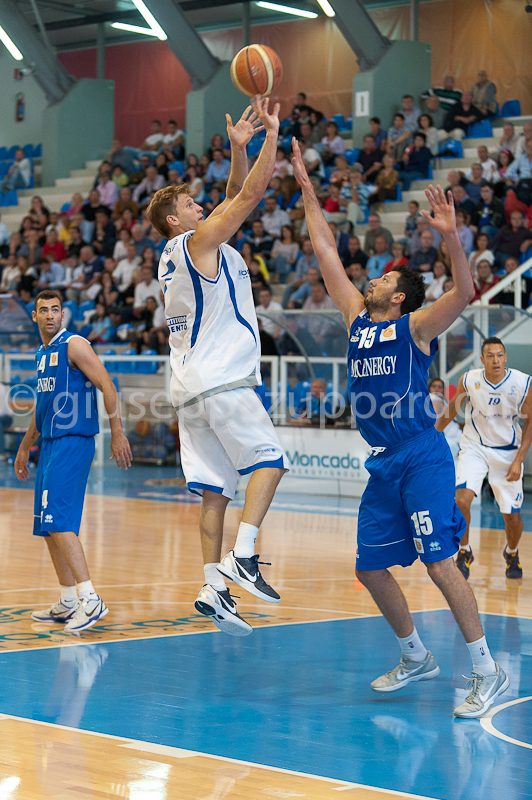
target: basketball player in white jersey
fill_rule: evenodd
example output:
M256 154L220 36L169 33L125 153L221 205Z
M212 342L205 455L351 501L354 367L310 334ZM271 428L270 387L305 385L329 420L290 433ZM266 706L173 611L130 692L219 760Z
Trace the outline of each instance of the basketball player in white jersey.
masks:
M212 619L219 630L242 637L252 632L252 627L239 616L222 576L228 577L257 597L276 604L280 599L278 593L261 578L254 542L278 484L287 467L287 460L269 417L253 388L260 383L260 340L248 268L239 253L227 244L262 198L272 174L276 156L279 106L268 112L268 99L256 97L235 126L227 114L227 128L231 146L231 167L226 200L204 221L202 208L189 196L187 184L157 191L147 211L151 223L168 241L159 263L159 279L164 295L167 320L170 332L171 396L179 418L182 466L189 490L202 496L200 532L204 564L205 583L195 603L196 610ZM238 475L251 474L235 546L221 561L224 514L229 501L235 497ZM266 129L265 140L258 159L248 176L246 146L256 131Z
M471 369L460 378L456 395L435 426L441 432L457 416L465 399L465 425L460 443L456 479L456 501L466 520L467 526L457 558L457 565L467 579L474 557L469 541L470 509L473 498L479 495L486 475L504 519L507 542L503 554L507 564L506 578L522 578L522 571L517 547L524 527L520 511L523 500L523 465L526 454L532 442L532 392L530 375L506 367L507 355L502 341L495 336L483 341L481 361L484 369ZM523 420L523 428L518 423L520 416Z

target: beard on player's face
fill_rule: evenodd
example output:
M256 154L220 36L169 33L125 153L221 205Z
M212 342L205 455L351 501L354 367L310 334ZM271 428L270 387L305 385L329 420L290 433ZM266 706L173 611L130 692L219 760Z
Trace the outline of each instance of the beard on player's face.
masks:
M391 298L396 292L396 288L385 288L378 285L371 288L364 297L364 305L370 315L377 312L383 312L389 309L391 305Z

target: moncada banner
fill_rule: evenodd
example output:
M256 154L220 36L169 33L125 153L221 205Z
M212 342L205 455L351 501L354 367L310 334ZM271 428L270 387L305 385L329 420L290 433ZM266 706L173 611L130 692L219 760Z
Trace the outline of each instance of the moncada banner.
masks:
M287 426L276 427L276 431L290 463L290 471L283 479L283 486L290 482L292 490L321 494L337 494L358 497L362 494L369 476L364 467L364 462L369 454L369 448L358 431L349 429L323 429L304 426Z

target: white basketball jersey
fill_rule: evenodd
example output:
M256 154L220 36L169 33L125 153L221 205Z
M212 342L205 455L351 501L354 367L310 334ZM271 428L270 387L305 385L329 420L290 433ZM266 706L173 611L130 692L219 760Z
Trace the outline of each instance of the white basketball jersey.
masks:
M529 389L531 377L517 370L507 369L503 380L495 385L486 380L484 369L473 369L464 374L464 385L466 392L465 423L461 447L469 440L491 448L510 449L518 448L521 442L522 430L518 422L523 402Z
M208 279L196 269L188 252L187 241L194 233L189 232L170 239L163 252L159 264L159 281L164 294L166 318L170 333L171 395L174 406L179 406L206 392L250 377L249 385L261 384L260 367L260 341L249 273L246 265L239 253L227 244L219 246L219 270L216 279Z

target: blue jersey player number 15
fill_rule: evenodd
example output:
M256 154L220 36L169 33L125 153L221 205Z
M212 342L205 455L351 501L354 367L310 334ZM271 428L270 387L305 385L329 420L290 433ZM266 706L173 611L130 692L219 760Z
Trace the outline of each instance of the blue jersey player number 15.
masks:
M348 371L351 406L360 432L372 450L366 464L370 477L361 501L358 518L356 576L367 588L393 630L401 648L400 665L371 682L372 690L383 693L398 691L409 683L436 678L440 670L434 657L424 645L415 628L404 596L389 568L395 565L407 567L420 557L430 577L444 595L465 638L472 660L472 688L464 703L453 710L456 717L480 717L509 685L508 677L491 656L480 621L474 594L454 562L466 521L454 501L454 462L444 437L434 429L435 415L427 390L427 372L437 349L437 337L453 323L475 294L469 266L458 235L452 196L446 197L441 187L430 187L425 192L433 213L421 212L445 240L451 257L454 288L427 308L422 308L425 292L422 274L401 266L372 281L364 297L349 280L339 258L335 242L310 183L297 143L294 139L294 175L301 186L309 232L329 295L343 315L349 334Z

